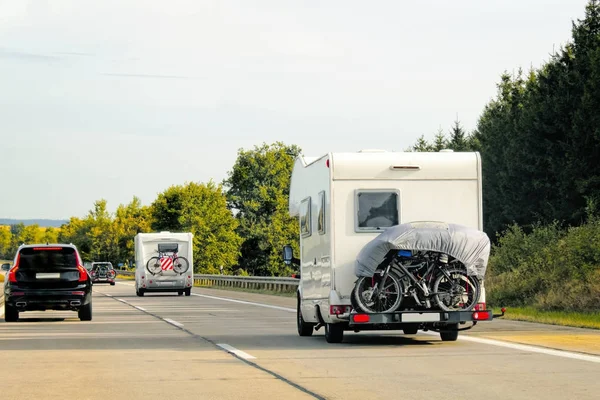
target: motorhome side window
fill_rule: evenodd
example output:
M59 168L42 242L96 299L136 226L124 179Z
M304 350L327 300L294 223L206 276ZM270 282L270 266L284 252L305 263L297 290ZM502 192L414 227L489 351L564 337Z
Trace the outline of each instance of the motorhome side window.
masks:
M310 205L311 203L311 199L312 198L308 197L301 202L300 211L300 229L302 237L310 236L312 232L311 231L311 209Z
M356 200L357 210L356 231L374 231L399 224L399 193L395 191L368 191L357 191Z
M325 197L325 193L326 192L322 191L319 194L319 200L318 223L318 230L319 234L325 234L325 204L326 206Z

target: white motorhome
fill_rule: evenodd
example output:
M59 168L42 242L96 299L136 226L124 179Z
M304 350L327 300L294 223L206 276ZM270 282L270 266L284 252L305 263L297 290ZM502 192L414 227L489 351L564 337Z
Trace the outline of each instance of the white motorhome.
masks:
M344 330L357 330L348 324L351 307L351 293L357 278L355 274L355 261L360 250L387 227L413 221L443 221L482 230L482 192L481 161L479 153L444 150L440 152L389 152L377 150L365 150L355 153L329 153L320 157L298 157L293 168L290 187L289 202L289 214L300 219L300 259L294 257L289 246L284 247L284 259L288 264L294 259L300 266L300 280L298 290L298 331L301 336L312 335L313 327L325 326L325 336L329 342L338 342L342 340ZM404 333L416 333L422 324L403 325ZM485 303L485 290L483 286L479 303ZM485 305L477 304L484 309Z
M194 278L193 271L193 237L192 233L157 232L159 233L140 233L136 235L134 240L135 256L135 287L137 296L142 296L148 292L176 292L180 295L190 296Z

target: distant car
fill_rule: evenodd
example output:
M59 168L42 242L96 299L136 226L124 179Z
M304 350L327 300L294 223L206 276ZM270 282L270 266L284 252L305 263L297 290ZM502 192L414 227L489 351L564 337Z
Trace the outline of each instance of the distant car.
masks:
M108 262L93 262L91 266L90 272L93 284L100 283L110 283L111 285L115 285L116 272L113 267L112 263Z
M4 284L5 306L5 313L4 318L6 322L14 322L18 321L20 313L28 311L67 310L76 311L80 320L85 321L92 321L92 283L90 275L84 267L76 246L69 244L33 244L31 245L22 245L18 248L13 265Z

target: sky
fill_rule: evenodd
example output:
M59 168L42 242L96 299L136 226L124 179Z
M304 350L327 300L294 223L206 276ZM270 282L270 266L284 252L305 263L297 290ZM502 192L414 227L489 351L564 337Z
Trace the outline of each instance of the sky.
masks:
M137 196L147 205L169 186L192 182L223 181L235 162L238 150L276 141L299 145L307 156L372 148L401 151L412 145L420 135L431 138L440 127L447 132L457 117L468 131L473 130L486 103L494 97L501 73L540 67L556 49L570 40L572 21L584 16L586 0L470 0L452 1L259 0L247 1L155 0L0 0L0 218L60 218L83 217L98 199L107 199L110 211Z

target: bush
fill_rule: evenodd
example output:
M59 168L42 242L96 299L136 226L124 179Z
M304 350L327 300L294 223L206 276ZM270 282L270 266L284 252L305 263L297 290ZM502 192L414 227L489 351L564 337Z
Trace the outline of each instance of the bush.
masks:
M493 247L486 282L489 303L498 306L531 306L543 310L586 311L598 310L600 302L600 219L593 218L580 227L563 228L557 223L545 226L536 225L530 233L525 233L520 227L513 225L501 235L497 245Z

